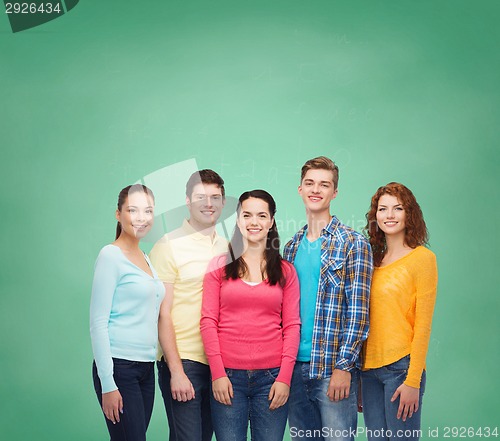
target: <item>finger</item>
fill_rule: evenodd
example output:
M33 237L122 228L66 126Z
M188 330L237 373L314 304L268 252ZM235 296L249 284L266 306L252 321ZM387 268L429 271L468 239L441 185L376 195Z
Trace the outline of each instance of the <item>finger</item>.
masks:
M119 411L122 415L123 413L123 400L121 396L120 395L119 404Z
M233 390L232 383L229 383L229 394L230 398L234 398L234 394Z
M118 407L114 407L113 410L114 421L118 423L120 421L119 418L119 414Z
M402 417L403 422L405 422L407 418L409 409L408 410L408 405L405 405L404 408L403 412Z
M270 390L270 391L268 395L268 401L272 401L275 396L274 385L273 385Z
M401 402L398 408L397 417L397 419L400 419L403 412L403 405Z
M393 395L391 399L391 402L394 402L400 394L400 391L397 389Z
M340 390L336 389L334 389L334 401L339 401L340 399Z
M343 400L346 396L345 395L345 389L340 389L339 392L339 400Z

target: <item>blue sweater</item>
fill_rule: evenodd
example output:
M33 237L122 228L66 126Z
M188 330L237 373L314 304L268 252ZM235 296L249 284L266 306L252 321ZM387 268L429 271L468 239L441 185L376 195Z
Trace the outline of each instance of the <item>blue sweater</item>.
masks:
M113 376L113 357L135 361L155 361L158 341L158 324L159 308L165 294L163 284L146 256L147 261L153 273L153 278L127 259L119 247L107 244L100 252L95 265L90 311L90 331L94 356L103 393L109 392L117 389Z

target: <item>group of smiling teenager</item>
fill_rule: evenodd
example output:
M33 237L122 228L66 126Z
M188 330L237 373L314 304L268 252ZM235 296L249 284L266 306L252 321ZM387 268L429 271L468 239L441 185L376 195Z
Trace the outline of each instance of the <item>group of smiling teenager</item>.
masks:
M266 190L246 191L238 198L236 226L229 244L215 229L225 201L224 181L216 172L206 169L192 174L186 185L186 202L190 215L180 228L165 235L154 245L149 257L139 249L139 242L151 228L154 216L154 195L143 185L128 186L120 192L116 214L118 222L116 240L102 249L96 261L90 311L94 386L112 440L144 441L153 408L155 383L154 362L158 369L158 380L168 419L170 441L210 441L214 433L218 441L246 441L249 426L253 441L282 441L288 423L291 440L353 440L357 433L357 412L363 411L368 440L415 440L419 439L422 398L425 387L425 364L437 287L436 256L425 247L428 237L422 212L412 192L402 184L392 182L376 190L367 214L366 237L340 222L329 208L337 195L338 168L330 158L319 156L303 164L298 192L306 209L307 223L285 246L282 258L275 217L276 203Z

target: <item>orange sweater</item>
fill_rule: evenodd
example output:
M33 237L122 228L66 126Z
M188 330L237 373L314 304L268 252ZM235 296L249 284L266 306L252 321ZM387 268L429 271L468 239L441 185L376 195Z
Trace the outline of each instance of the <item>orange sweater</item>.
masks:
M436 296L437 280L437 268L435 255L425 247L419 246L405 256L383 267L375 268L372 280L370 299L370 329L368 338L365 344L363 370L378 368L390 364L410 354L410 363L408 372L404 383L409 386L419 388L422 373L425 367L425 362L431 330L431 325Z

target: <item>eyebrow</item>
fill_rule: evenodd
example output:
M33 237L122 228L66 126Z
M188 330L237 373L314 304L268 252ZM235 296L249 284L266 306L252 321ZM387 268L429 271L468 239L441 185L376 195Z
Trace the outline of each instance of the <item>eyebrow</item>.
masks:
M318 181L321 183L333 184L333 181L328 181L322 180L324 181ZM314 183L315 181L311 179L307 178L309 179L305 179L304 182L312 182Z
M139 208L138 206L132 205L128 205L127 208ZM151 205L147 206L144 208L153 208L153 206Z
M197 197L199 196L206 197L210 197L221 196L222 198L222 194L220 193L209 194L203 193L196 193L198 194L193 194L193 197Z
M382 204L377 205L380 207L384 207L387 208L387 206ZM402 204L397 204L395 205L394 206L394 207L403 206Z
M256 213L259 215L261 214L270 215L270 213L266 212L260 212ZM246 214L252 214L252 213L248 211L244 211L241 213Z

